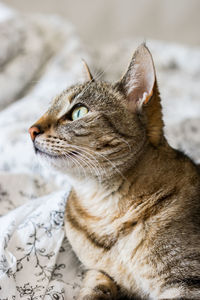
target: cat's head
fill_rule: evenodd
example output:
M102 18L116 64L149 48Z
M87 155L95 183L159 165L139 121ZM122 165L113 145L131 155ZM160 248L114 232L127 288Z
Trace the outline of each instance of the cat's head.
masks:
M120 81L114 84L107 83L94 80L88 68L89 80L85 83L72 86L56 97L49 109L29 130L37 154L42 160L47 162L57 169L60 170L73 177L84 179L95 178L106 180L111 177L119 175L124 175L128 169L132 168L143 151L146 144L150 143L155 147L162 143L163 135L163 126L160 99L157 88L155 70L151 54L145 45L141 45L135 52L130 64L126 73Z

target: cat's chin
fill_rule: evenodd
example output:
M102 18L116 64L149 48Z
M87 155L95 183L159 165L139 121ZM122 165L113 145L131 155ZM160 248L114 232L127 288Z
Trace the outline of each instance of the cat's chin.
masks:
M42 151L38 150L37 149L36 154L38 159L41 165L46 166L44 167L49 167L49 166L57 170L61 171L65 171L68 166L69 169L69 163L67 163L66 158L67 157L56 155L52 155Z
M71 159L66 159L66 156L62 155L52 155L37 149L36 152L37 158L39 162L39 164L45 168L49 168L54 169L54 170L70 176L73 176L73 178L78 178L80 175L80 171L77 172L77 171L74 165L70 160ZM85 178L85 173L84 176Z
M63 155L56 155L48 153L39 149L35 147L35 152L37 156L42 157L45 159L47 158L50 159L63 159L66 157Z

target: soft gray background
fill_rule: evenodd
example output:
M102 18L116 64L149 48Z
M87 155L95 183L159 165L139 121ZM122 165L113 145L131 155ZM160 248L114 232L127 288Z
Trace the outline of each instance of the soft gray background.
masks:
M88 42L91 46L100 44L104 42L114 42L120 39L130 37L134 38L139 36L143 39L156 39L192 45L200 45L200 36L199 32L200 26L200 0L4 0L4 3L8 4L18 9L23 12L39 12L60 14L73 22L79 34L85 42Z

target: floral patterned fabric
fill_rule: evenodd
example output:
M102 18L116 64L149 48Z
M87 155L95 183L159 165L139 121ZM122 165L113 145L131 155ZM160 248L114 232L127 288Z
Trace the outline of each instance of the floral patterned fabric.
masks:
M68 193L60 191L44 197L32 200L12 211L0 219L0 299L72 299L77 294L80 284L82 273L80 266L65 236L63 225L65 205Z

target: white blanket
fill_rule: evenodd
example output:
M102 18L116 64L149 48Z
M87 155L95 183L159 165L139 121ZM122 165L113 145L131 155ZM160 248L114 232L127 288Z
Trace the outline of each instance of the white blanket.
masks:
M1 69L0 80L0 192L0 300L9 299L74 299L79 290L83 269L74 254L65 236L63 228L63 220L66 200L70 189L64 175L58 174L40 167L34 154L31 141L27 131L30 126L44 113L53 97L69 85L83 80L84 74L81 62L81 58L93 63L98 70L102 67L109 78L115 80L120 77L138 41L125 41L117 45L106 46L93 53L87 54L83 47L72 26L56 16L22 16L0 5L0 65ZM192 155L196 161L200 161L200 50L157 42L151 40L148 44L154 55L161 89L164 108L164 118L166 122L166 133L172 145L180 147Z

